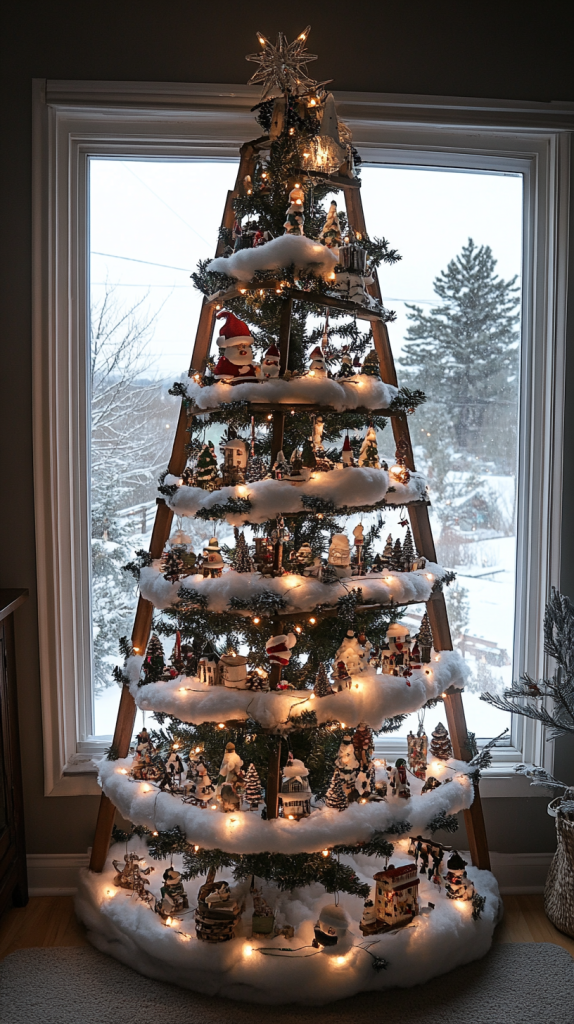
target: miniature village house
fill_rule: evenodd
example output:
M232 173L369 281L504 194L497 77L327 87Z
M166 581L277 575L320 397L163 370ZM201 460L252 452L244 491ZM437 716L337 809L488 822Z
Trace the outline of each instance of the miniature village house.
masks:
M209 685L220 685L220 671L219 666L220 658L209 643L204 647L204 651L198 663L198 677L200 682Z
M310 814L311 789L308 779L308 771L303 762L297 759L292 759L285 767L283 771L283 779L281 787L281 798L284 817L297 820Z
M223 449L224 459L222 472L223 486L233 486L241 484L245 482L245 470L247 465L248 453L248 443L243 439L235 437L227 441Z
M361 929L365 935L380 932L408 924L418 913L418 891L419 881L416 864L412 863L396 868L391 864L386 870L373 875L376 886L374 903L375 915L374 923L371 907L361 922Z

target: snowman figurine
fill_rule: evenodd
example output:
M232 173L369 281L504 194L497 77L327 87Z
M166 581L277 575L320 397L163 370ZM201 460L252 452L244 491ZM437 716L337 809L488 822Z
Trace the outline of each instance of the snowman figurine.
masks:
M280 372L280 353L276 345L272 344L265 353L261 366L262 377L266 379L278 377Z
M221 352L220 357L214 370L215 380L222 380L233 384L257 381L259 368L253 364L252 338L248 326L231 312L223 310L216 315L217 319L226 319L217 339L217 344Z

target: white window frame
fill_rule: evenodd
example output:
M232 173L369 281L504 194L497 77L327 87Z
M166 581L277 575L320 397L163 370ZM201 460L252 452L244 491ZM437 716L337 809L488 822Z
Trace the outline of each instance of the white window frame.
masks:
M34 81L33 176L33 327L34 461L39 622L46 796L97 794L91 757L103 752L104 739L91 737L90 539L88 497L87 341L88 337L88 162L90 156L237 159L238 146L258 133L250 110L259 95L247 86ZM570 133L574 130L574 109L564 103L541 104L339 93L336 97L341 115L348 123L365 162L389 165L448 167L524 174L524 279L521 415L529 430L521 430L517 594L521 594L516 622L514 671L541 675L546 667L540 625L550 586L559 584L566 312L569 230ZM551 766L553 750L537 723L514 719L511 744L500 751L482 795L532 795L524 779L510 777L509 764L519 759ZM388 740L387 747L399 750L400 741Z

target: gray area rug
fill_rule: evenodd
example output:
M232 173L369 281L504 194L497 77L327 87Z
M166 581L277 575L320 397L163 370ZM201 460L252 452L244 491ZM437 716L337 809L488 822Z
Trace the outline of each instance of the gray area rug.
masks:
M128 968L88 947L36 948L17 951L0 963L0 1021L4 1024L143 1024L262 1024L292 1024L294 1016L298 1024L531 1024L572 1024L574 1017L574 961L564 949L550 943L499 944L482 960L460 968L419 987L361 995L323 1007L273 1006L241 1003L199 995L140 976Z

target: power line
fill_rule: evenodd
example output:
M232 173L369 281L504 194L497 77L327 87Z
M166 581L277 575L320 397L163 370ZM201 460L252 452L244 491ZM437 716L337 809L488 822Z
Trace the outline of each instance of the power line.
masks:
M91 282L92 286L127 287L153 288L168 289L193 289L193 285L189 284L183 285L155 284L147 282L142 283L107 282Z
M115 254L111 254L94 251L91 251L91 255L98 255L106 257L113 258L150 265L161 267L168 269L173 269L185 272L190 273L189 268L184 268L156 263L151 261L147 261L135 258L122 256Z
M129 166L124 163L123 166L145 187L165 206L193 232L198 237L210 248L210 243L205 240L194 227L190 224L159 195Z

